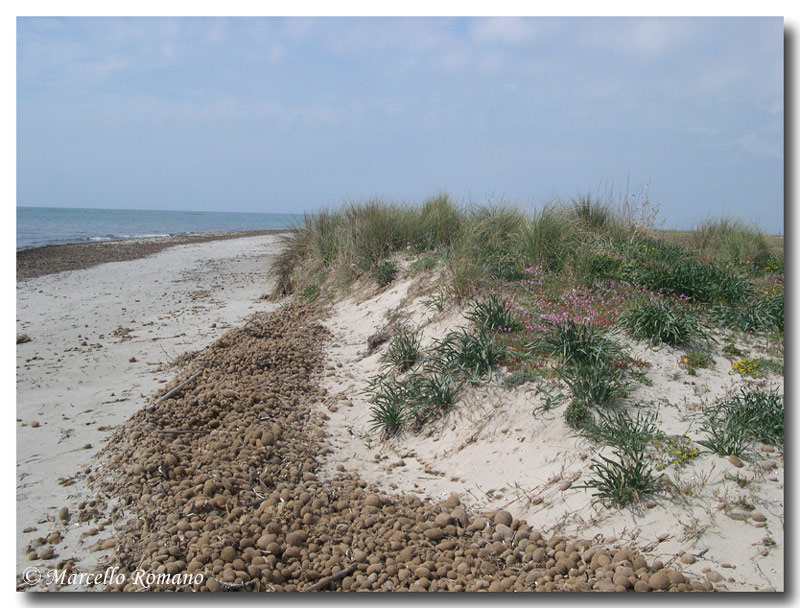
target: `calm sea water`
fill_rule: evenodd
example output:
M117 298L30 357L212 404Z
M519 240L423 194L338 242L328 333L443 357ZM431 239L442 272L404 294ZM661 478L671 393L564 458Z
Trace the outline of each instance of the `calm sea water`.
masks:
M17 250L46 245L96 241L125 240L148 237L241 230L281 229L293 226L302 221L302 215L284 214L180 211L159 211L29 207L17 207Z

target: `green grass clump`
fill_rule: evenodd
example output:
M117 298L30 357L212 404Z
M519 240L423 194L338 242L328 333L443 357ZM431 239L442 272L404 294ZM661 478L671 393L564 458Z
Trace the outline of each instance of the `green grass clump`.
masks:
M522 328L521 324L514 318L506 304L495 294L493 293L488 296L474 303L471 311L467 314L467 318L477 327L497 332L513 332Z
M394 281L398 273L398 267L395 261L386 260L375 265L372 271L372 278L379 286L383 287Z
M639 284L654 292L670 292L677 296L682 295L695 302L706 304L720 303L737 304L745 298L748 292L747 284L736 274L715 265L694 259L684 247L670 245L651 239L645 239L630 246L627 251L629 259L622 272L622 276L630 282Z
M408 404L409 409L418 425L448 409L455 402L462 383L449 374L435 372L417 376L412 379L413 387Z
M459 297L467 297L481 290L487 278L506 280L516 280L522 277L524 267L515 252L515 245L526 224L526 217L520 209L509 207L485 207L470 210L463 220L461 231L453 241L448 254L448 267L453 293Z
M644 415L638 411L634 419L627 410L618 409L600 413L597 422L584 424L580 429L582 435L599 443L614 447L625 452L636 454L643 453L648 445L657 434L656 417L654 413Z
M614 450L615 459L602 456L597 459L593 459L590 468L594 477L577 488L596 489L594 495L602 500L608 500L613 504L621 507L638 501L643 497L658 491L660 477L653 474L653 469L646 461L643 453L620 450Z
M604 407L613 405L617 400L626 395L629 384L626 379L624 370L613 362L605 359L568 366L559 371L559 375L570 388L573 402L586 405L588 412L588 407L592 405Z
M692 233L691 244L696 250L706 255L714 257L723 262L727 262L755 273L768 269L772 261L772 257L765 236L754 227L742 221L729 218L722 218L718 220L706 220L700 223Z
M730 398L721 400L704 411L702 429L707 437L698 443L721 455L744 456L754 440L776 445L784 445L784 397L777 389L768 390L756 387L742 387L739 393Z
M713 308L710 312L711 318L722 325L746 332L773 331L784 332L784 293L782 292L755 296L745 306L727 306L721 305Z
M572 212L577 221L585 227L591 230L596 231L609 226L614 219L613 213L608 203L605 203L589 194L586 194L572 200L571 207Z
M464 214L446 193L441 193L425 201L420 209L414 232L414 241L417 249L422 251L440 248L448 248L460 232L464 221Z
M371 395L370 401L372 405L370 409L370 431L379 432L385 439L397 433L408 419L407 405L411 389L409 384L390 378L380 376L371 381L368 391Z
M577 323L570 320L563 323L554 324L550 330L537 338L527 345L527 350L541 352L548 356L558 356L563 365L591 365L597 362L620 358L622 352L619 345L606 337L591 325Z
M431 367L441 373L449 373L468 380L473 383L478 383L481 377L487 374L502 360L506 353L506 348L489 332L484 328L480 328L476 331L468 331L464 327L449 333L437 344L433 347L431 355Z
M421 338L419 332L414 330L402 327L398 327L393 330L393 335L386 352L382 358L383 361L390 364L398 371L402 373L412 368L422 357Z
M619 326L627 330L630 335L636 339L647 340L656 345L663 343L674 345L687 343L696 339L708 339L708 334L696 313L687 305L674 302L665 298L647 298L637 300L627 311L620 316L617 322Z
M524 224L516 235L516 242L513 249L523 265L546 268L551 271L561 271L570 252L574 250L581 236L578 230L576 222L567 209L557 207L550 205L534 212L529 221Z
M420 373L414 373L401 380L384 374L371 379L367 391L370 396L370 431L380 433L382 437L387 438L397 433L406 425L419 426L444 412L455 402L462 383L449 374L427 371Z
M526 347L529 352L537 352L558 357L561 364L556 374L568 385L571 391L571 401L564 414L565 420L575 427L586 421L593 406L606 407L612 405L620 398L626 394L629 385L623 366L624 355L620 346L590 325L568 321L551 326L550 330L536 338Z

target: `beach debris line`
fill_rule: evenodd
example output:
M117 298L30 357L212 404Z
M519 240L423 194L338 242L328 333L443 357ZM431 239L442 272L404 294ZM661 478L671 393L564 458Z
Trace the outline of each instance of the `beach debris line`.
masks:
M691 581L671 565L649 561L635 549L554 535L548 538L507 511L470 514L455 494L439 503L410 494L384 495L353 472L337 472L331 480L318 477L320 461L331 452L323 430L326 414L317 405L327 392L319 383L325 364L322 347L331 334L319 323L318 312L303 303L290 303L269 314L257 314L245 326L229 331L192 360L205 372L186 386L168 407L138 412L117 429L101 455L106 465L88 479L106 506L101 516L115 522L116 536L97 545L110 551L108 567L118 567L127 582L109 585L111 590L138 591L128 574L141 569L157 574L203 574L202 581L178 588L153 583L147 590L252 591L353 590L550 591L713 590L709 581ZM215 432L170 434L149 432L153 428L211 430Z

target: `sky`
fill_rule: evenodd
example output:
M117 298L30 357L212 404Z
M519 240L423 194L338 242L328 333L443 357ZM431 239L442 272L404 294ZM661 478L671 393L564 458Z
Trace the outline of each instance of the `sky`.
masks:
M647 191L665 227L688 228L705 219L731 215L753 222L766 232L784 233L784 19L780 18L54 18L17 18L17 205L220 211L302 212L375 198L412 204L443 191L464 203L518 203L530 208L587 194L613 197Z

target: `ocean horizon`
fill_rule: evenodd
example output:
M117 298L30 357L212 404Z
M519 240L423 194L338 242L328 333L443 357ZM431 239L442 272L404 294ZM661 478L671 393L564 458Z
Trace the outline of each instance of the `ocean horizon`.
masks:
M16 251L42 246L75 243L132 240L146 238L215 232L286 229L303 222L303 214L230 212L141 210L81 208L62 208L18 206L16 210Z

